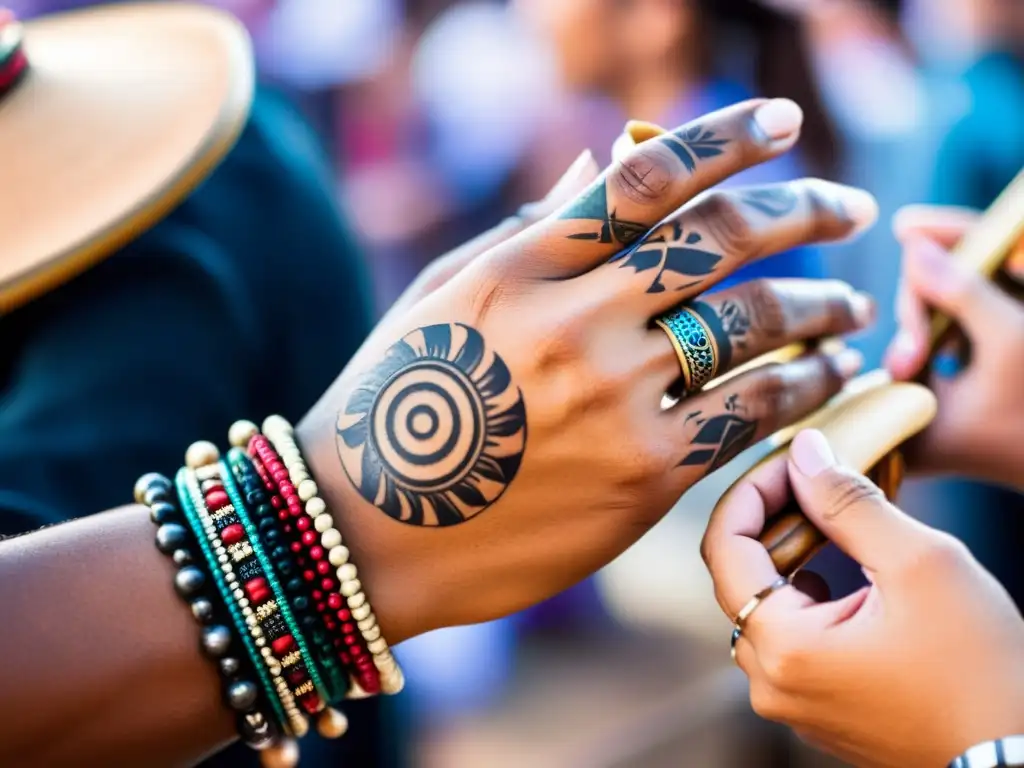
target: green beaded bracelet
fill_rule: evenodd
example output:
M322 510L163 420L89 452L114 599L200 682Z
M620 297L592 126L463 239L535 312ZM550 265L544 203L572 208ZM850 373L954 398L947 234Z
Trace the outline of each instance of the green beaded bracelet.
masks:
M221 480L235 510L236 515L244 528L255 556L260 563L280 611L296 643L304 661L311 680L325 706L330 702L328 690L325 685L299 626L292 614L286 593L279 581L270 559L263 548L258 533L248 513L248 509L235 481L234 475L228 463L221 458Z
M307 643L314 649L320 671L327 684L328 702L342 701L347 695L349 688L349 680L347 672L338 658L334 646L329 644L320 645L307 639ZM254 477L258 478L248 456L240 448L232 448L227 454L226 460L231 467L234 481L240 494L245 490L243 478L247 471L252 472Z
M275 692L275 687L264 665L263 660L247 630L247 628L213 551L186 480L187 469L182 467L174 479L183 512L193 531L210 569L213 578L236 627L236 632L240 636L254 667L280 726L286 729L289 721Z

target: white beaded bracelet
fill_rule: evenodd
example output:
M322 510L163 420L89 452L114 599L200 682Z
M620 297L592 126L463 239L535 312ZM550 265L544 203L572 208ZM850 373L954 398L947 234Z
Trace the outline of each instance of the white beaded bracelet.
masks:
M293 426L281 416L273 415L264 420L263 433L280 456L314 526L315 530L321 534L321 544L327 553L328 560L336 569L340 594L345 601L371 654L374 665L379 672L382 692L394 695L404 688L404 676L381 631L358 576L357 567L350 560L350 553L323 500L303 458L295 439ZM239 421L232 425L229 431L229 441L236 447L245 448L252 437L260 432L253 422ZM348 698L360 698L368 695L353 681Z

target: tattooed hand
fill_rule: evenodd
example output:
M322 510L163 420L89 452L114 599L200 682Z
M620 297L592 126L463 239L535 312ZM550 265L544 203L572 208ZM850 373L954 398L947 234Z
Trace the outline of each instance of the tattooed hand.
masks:
M871 319L871 302L840 282L760 281L704 296L718 281L753 259L815 240L843 239L871 223L877 210L871 197L862 191L810 179L761 189L700 194L730 175L788 150L797 140L802 114L792 101L751 101L720 112L636 147L560 209L473 259L439 288L405 310L390 314L298 429L298 438L353 550L384 631L394 641L442 626L484 621L524 608L571 585L614 558L660 518L689 486L760 439L810 412L835 392L860 364L856 353L819 354L741 374L664 410L660 402L682 374L673 346L652 320L685 302L708 324L720 351L721 373L788 342L857 330Z
M407 311L421 299L438 289L479 256L514 236L546 216L550 215L590 185L598 176L600 169L589 150L584 150L542 200L522 206L516 214L487 231L431 262L416 278L389 310L388 317L399 315Z
M929 427L909 444L907 456L911 469L926 472L954 472L1021 488L1024 475L1024 453L1019 440L1024 428L1024 373L1019 362L1024 358L1024 307L1010 293L1021 294L1021 283L1011 279L1003 280L1007 292L994 283L957 267L943 249L954 245L978 216L973 211L915 206L902 210L895 220L895 232L904 247L903 275L897 306L900 330L887 352L886 364L896 379L916 378L925 363L930 342L928 308L936 308L957 322L963 336L938 356L928 382L940 401L937 416ZM1018 262L1007 266L1016 279L1023 273Z

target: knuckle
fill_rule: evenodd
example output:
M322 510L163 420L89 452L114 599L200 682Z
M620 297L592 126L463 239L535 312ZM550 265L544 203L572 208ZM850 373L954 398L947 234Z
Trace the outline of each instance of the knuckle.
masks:
M921 548L914 560L918 567L929 573L946 573L970 561L973 557L968 548L963 542L954 536L944 532L936 531Z
M758 371L750 385L745 399L758 421L766 419L773 419L792 410L796 393L781 364L771 364Z
M854 307L853 309L854 292L850 285L844 282L836 280L829 280L822 287L826 297L824 305L824 319L829 328L840 331L852 328L855 324Z
M609 176L609 183L630 200L641 205L651 205L659 202L670 188L674 178L673 167L664 150L659 150L656 141L641 145L633 152L614 166Z
M470 301L471 312L480 323L494 311L506 303L509 298L509 292L505 281L501 279L501 275L496 273L486 274L477 279Z
M543 371L557 370L576 365L579 361L584 347L585 323L575 317L566 317L550 327L546 328L535 348L534 355L538 368ZM594 382L588 380L588 376L580 374L580 383L587 387Z
M840 471L834 477L828 492L828 518L835 518L856 507L866 503L876 504L887 503L884 495L880 488L865 476L848 471Z
M774 689L781 691L792 689L798 682L802 669L806 668L807 654L795 638L788 638L785 642L775 641L763 642L758 655L759 660L767 681L771 684Z
M726 252L745 258L756 258L760 253L757 243L757 237L749 220L736 203L730 194L723 192L714 192L707 195L699 204L697 210L699 221Z
M777 283L766 279L758 279L747 284L745 288L747 292L752 318L752 324L768 337L776 337L786 335L790 329L791 321L789 309L793 308L795 301L781 293Z
M768 684L757 680L752 680L750 687L750 703L753 710L758 716L766 720L777 722L784 717L784 709L781 695Z
M848 235L854 226L854 222L845 212L834 191L832 183L817 179L806 179L802 185L809 212L808 225L806 239L813 241L826 241L839 239Z

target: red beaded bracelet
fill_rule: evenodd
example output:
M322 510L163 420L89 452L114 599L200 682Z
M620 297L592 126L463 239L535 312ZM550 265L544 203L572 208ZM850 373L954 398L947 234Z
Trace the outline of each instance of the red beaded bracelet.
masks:
M269 493L293 552L304 579L311 583L314 603L326 627L334 636L334 641L341 661L358 683L360 689L368 695L381 692L381 678L368 647L343 597L338 590L339 586L311 516L307 512L282 460L268 439L262 435L255 435L249 441L248 452Z

